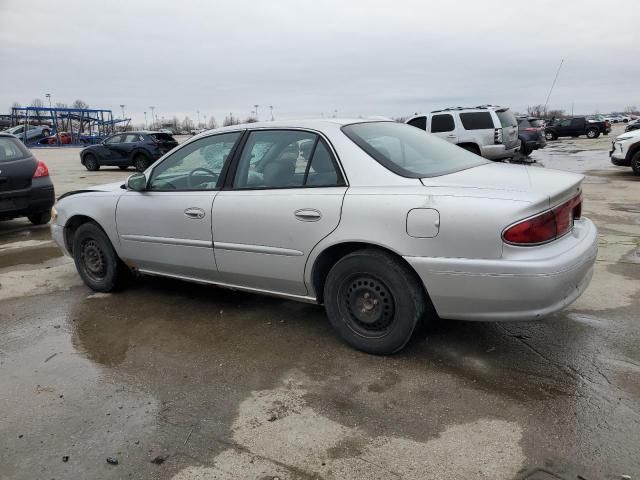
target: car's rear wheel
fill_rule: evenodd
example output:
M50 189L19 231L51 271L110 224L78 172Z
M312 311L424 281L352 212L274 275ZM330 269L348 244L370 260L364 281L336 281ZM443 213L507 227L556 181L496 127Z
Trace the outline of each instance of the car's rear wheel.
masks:
M558 138L557 135L552 132L546 132L545 135L546 140L555 140Z
M87 153L84 158L84 164L86 169L90 171L95 171L99 170L100 166L96 156L94 154L88 153Z
M529 156L532 151L532 149L525 144L524 143L521 145L520 152L523 156Z
M111 292L122 286L126 278L127 268L118 257L105 233L94 223L85 223L78 228L73 239L73 255L76 267L85 284L93 290L101 292Z
M633 155L633 156L631 160L631 166L633 171L636 175L640 175L640 150Z
M595 128L591 128L586 131L586 136L591 139L593 139L599 137L599 131Z
M45 224L49 222L51 218L51 212L49 211L44 211L46 212L42 212L30 215L27 217L30 222L35 225L41 225Z
M150 161L147 156L146 156L142 154L137 154L134 158L134 167L135 167L137 171L142 172L148 168L151 162Z
M371 354L393 354L402 349L409 341L418 323L425 315L428 300L422 286L412 270L389 253L373 249L357 251L340 259L329 272L324 286L324 301L329 320L333 327L346 342L355 348Z

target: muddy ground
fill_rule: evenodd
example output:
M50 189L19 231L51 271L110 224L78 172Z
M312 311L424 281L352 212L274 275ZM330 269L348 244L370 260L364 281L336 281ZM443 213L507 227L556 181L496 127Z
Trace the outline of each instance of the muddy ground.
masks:
M582 298L565 311L544 321L521 323L442 322L419 334L404 352L391 357L375 357L355 351L341 343L332 332L321 307L169 280L147 279L119 294L99 296L82 285L72 264L52 244L47 227L34 227L24 220L0 222L0 479L312 479L374 478L439 479L512 479L540 467L568 479L640 478L640 180L627 168L612 167L608 160L609 138L592 141L583 138L557 141L531 156L538 167L586 172L584 213L595 221L600 231L600 250L593 282ZM76 149L36 150L36 155L48 164L59 194L71 189L119 180L132 173L109 169L89 173L80 166ZM119 465L108 464L107 457L116 458Z

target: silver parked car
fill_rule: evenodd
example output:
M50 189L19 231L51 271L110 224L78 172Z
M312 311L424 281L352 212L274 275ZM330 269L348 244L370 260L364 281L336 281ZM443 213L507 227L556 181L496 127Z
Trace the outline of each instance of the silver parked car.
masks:
M130 271L207 283L324 304L331 324L350 345L378 355L397 352L406 345L419 322L436 318L475 320L527 320L541 318L569 305L585 290L591 278L597 250L597 230L591 221L581 216L581 175L532 167L493 163L408 125L385 121L328 120L257 123L208 131L175 148L142 173L131 175L126 184L116 183L62 195L55 207L51 228L54 240L73 258L84 282L92 289L105 292L119 288Z
M2 133L7 133L11 134L15 136L24 142L26 138L26 142L49 136L51 131L51 128L47 126L42 126L26 125L26 137L25 136L25 125L19 125L6 130Z

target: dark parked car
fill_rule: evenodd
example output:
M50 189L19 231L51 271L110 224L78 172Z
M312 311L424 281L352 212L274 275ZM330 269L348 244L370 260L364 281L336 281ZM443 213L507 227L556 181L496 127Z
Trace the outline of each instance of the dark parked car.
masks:
M518 137L521 142L520 153L526 156L530 154L533 150L544 148L546 144L544 128L544 120L532 117L518 117Z
M636 121L629 122L627 126L625 128L625 132L628 132L640 129L640 120L634 120Z
M41 161L36 160L22 142L12 135L0 133L0 221L20 217L26 217L33 223L37 225L47 223L51 217L51 209L55 201L54 188L46 165Z
M143 171L157 159L178 145L177 141L169 134L160 132L148 132L141 131L120 133L107 138L99 144L89 146L80 152L81 162L87 170L96 171L102 166L117 166L123 170L133 165L138 171Z
M554 140L560 137L577 137L581 135L585 135L589 138L596 138L603 134L607 135L611 129L609 121L591 121L584 117L572 117L552 120L545 128L545 138L548 140Z

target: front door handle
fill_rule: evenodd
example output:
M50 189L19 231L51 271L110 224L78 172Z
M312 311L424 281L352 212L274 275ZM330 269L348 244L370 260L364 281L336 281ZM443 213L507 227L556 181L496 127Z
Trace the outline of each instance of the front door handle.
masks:
M184 215L191 219L201 219L205 217L205 211L199 208L195 207L191 207L184 210Z
M320 211L313 209L300 209L296 211L295 210L294 215L298 220L308 222L313 222L321 220L322 215Z

